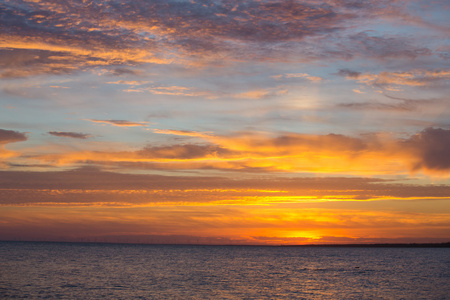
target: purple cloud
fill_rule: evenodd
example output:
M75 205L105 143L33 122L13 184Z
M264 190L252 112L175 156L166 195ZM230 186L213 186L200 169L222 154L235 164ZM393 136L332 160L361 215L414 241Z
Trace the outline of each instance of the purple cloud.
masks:
M18 142L27 140L25 133L21 133L16 131L0 129L0 144L4 144Z
M65 137L81 139L86 139L90 137L91 137L91 135L82 133L72 132L66 132L52 131L47 133L49 133L49 134L60 137Z

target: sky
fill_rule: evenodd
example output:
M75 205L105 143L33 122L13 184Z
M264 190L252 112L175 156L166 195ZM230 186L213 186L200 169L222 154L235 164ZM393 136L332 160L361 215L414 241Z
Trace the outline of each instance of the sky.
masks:
M146 243L286 245L290 244L450 242L450 3L444 0L279 0L210 0L0 0L0 240L63 241Z

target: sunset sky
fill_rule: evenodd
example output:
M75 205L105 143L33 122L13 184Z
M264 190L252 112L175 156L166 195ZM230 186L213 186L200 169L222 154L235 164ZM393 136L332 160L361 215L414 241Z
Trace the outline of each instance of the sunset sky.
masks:
M322 1L216 0L0 0L0 240L82 241L157 243L262 244L450 242L450 3L444 0L328 0Z

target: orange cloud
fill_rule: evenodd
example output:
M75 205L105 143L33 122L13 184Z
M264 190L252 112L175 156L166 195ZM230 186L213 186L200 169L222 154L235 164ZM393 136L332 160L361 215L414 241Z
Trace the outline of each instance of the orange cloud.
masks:
M245 92L233 95L234 98L251 99L261 99L275 96L279 95L283 95L287 93L287 90L277 88L275 89L264 89L252 90Z
M202 133L202 132L191 131L175 130L157 129L153 129L153 132L161 134L167 134L183 136L198 137L203 138L207 138L212 136L212 133L210 132L206 132Z
M429 128L407 139L397 139L393 136L380 134L355 137L334 134L322 135L313 135L290 133L278 136L271 136L261 133L243 133L232 136L219 136L198 132L154 129L154 133L172 134L203 139L203 145L187 144L158 147L147 147L143 150L130 152L120 151L115 152L85 151L43 155L33 157L39 160L60 165L69 165L79 163L93 162L102 164L117 163L138 163L147 168L166 170L181 169L259 170L269 172L299 172L371 175L376 174L407 174L411 172L423 171L431 175L448 175L450 168L448 152L450 137L450 130ZM142 125L117 125L121 126L144 126Z
M32 172L4 171L0 172L0 205L45 205L68 206L74 205L101 206L103 202L110 206L171 206L183 203L187 205L250 205L265 206L274 204L329 203L359 202L405 200L450 200L450 187L439 185L404 185L384 180L361 178L312 178L258 177L253 179L245 178L237 179L218 177L141 175L135 174L123 174L100 171L94 168L83 168L79 170L51 172Z
M323 78L316 76L312 76L308 74L304 73L286 73L288 74L283 74L272 76L272 78L279 80L283 79L300 78L304 78L310 81L315 82L319 82L323 80Z
M85 119L88 121L95 123L100 123L107 124L120 127L137 127L141 126L144 127L148 126L149 122L133 122L125 120L103 120L89 119Z
M129 85L136 86L148 84L148 83L152 83L152 81L134 81L118 80L119 81L110 82L106 82L107 84L122 85Z
M395 90L402 86L429 86L450 79L450 70L441 69L433 70L416 69L408 72L382 72L378 74L362 73L349 70L340 70L339 74L347 77L348 79L352 79L365 84L373 86L380 87L390 90Z

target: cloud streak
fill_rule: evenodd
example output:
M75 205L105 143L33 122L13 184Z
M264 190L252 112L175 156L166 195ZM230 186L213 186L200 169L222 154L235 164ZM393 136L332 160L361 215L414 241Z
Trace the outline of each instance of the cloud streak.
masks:
M73 138L80 139L86 139L90 137L91 137L91 135L83 133L71 132L50 131L49 134L54 136L63 137Z
M402 86L417 87L426 87L435 86L441 84L445 84L450 78L450 70L441 69L431 70L414 70L407 72L382 72L378 74L362 73L345 69L341 69L338 74L344 76L348 79L356 80L361 83L389 90L397 90L395 89Z
M124 120L104 120L90 119L86 119L86 120L94 123L107 124L119 127L144 127L148 126L149 123L147 122L135 122Z
M366 203L373 202L376 208L379 201L387 203L398 201L449 201L449 187L442 185L428 185L400 184L393 181L375 179L334 177L336 178L284 178L272 179L262 178L235 180L224 177L143 175L106 172L94 169L85 168L71 171L43 172L28 172L6 171L0 172L0 206L73 207L89 206L94 207L158 207L191 206L266 206L271 205L280 206L298 205L308 207L313 204L326 207L334 204L347 208L355 207L355 203Z

